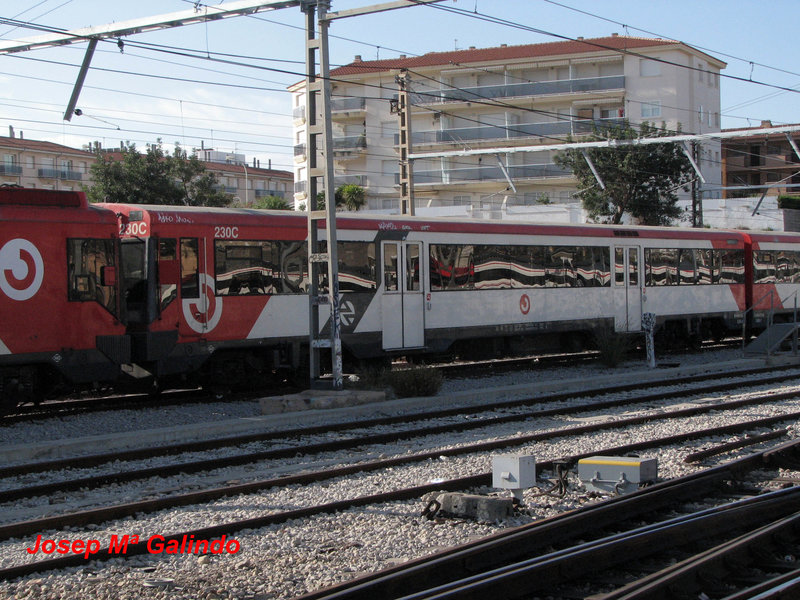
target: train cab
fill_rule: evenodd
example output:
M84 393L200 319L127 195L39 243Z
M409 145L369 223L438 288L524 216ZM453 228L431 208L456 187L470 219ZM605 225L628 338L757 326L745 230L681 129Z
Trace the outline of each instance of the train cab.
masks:
M5 405L15 405L19 402L37 401L65 390L96 386L95 382L115 381L119 377L120 365L130 360L130 350L122 320L118 276L117 220L113 212L89 204L82 192L5 187L0 187L0 350L0 387Z

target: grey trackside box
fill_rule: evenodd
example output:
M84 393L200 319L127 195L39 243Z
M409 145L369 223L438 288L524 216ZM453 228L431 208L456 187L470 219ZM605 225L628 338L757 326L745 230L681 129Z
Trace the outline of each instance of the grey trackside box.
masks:
M601 456L588 457L578 461L578 474L580 480L588 491L625 493L637 490L642 484L655 481L657 477L657 459L652 458Z
M492 486L496 488L515 490L527 489L536 486L536 462L534 456L522 455L500 455L493 457L492 462L493 479Z

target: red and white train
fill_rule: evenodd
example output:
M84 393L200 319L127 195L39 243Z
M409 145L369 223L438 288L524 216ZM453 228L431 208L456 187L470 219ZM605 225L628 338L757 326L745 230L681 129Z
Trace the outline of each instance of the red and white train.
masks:
M107 204L88 205L83 193L3 188L0 192L0 379L5 404L38 399L62 390L143 381L165 385L178 379L220 389L245 381L268 382L277 370L302 368L307 354L309 313L306 217L300 212ZM779 319L790 313L800 286L800 235L786 233L589 225L581 226L349 215L337 218L342 341L346 356L358 360L452 352L512 352L553 341L576 347L596 328L640 332L643 313L655 313L661 337L684 340L724 336L730 329L740 329L747 313L757 328L769 310Z

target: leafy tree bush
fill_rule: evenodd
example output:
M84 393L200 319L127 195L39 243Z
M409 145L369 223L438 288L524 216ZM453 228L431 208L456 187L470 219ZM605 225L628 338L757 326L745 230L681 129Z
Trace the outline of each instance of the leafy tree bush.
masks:
M355 184L345 184L335 189L335 199L337 210L359 211L366 203L366 194L364 188ZM324 191L317 193L317 210L325 210L326 204Z
M578 195L591 220L616 224L621 222L624 214L628 214L644 225L669 225L681 215L676 190L690 183L694 176L694 172L688 159L679 145L675 143L657 144L623 144L610 148L591 148L586 151L604 183L605 189L600 187L581 150L568 149L558 153L554 159L557 164L572 170L578 180ZM640 138L664 137L670 133L661 128L657 128L648 123L643 123L638 131L626 122L623 126L608 127L601 132L597 131L589 139L596 141L612 139L629 140Z
M91 175L94 182L93 186L87 189L87 195L92 202L109 202L166 205L209 206L228 206L233 199L231 195L218 190L216 176L206 170L205 165L194 155L189 155L176 143L174 153L165 152L160 141L156 144L149 145L145 153L139 152L134 144L128 142L121 150L121 158L109 152L98 151L98 159L91 167Z

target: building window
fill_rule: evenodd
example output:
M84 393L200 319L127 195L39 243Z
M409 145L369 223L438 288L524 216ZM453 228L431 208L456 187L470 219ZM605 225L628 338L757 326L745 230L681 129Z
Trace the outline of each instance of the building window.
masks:
M641 105L641 115L643 118L660 117L661 115L661 101L657 101L653 102L643 102Z

